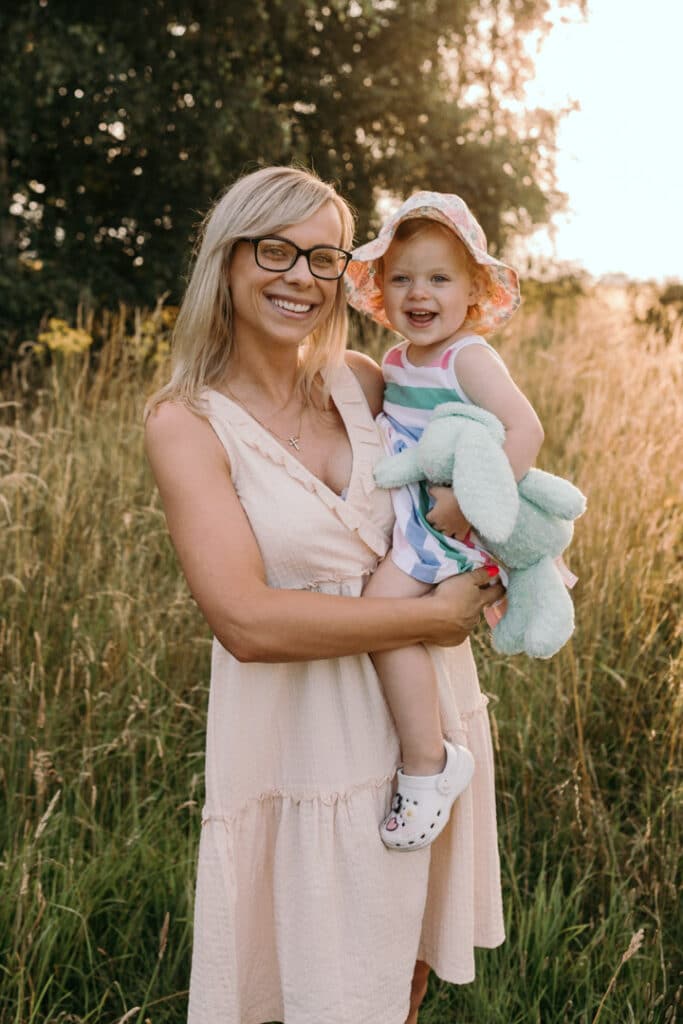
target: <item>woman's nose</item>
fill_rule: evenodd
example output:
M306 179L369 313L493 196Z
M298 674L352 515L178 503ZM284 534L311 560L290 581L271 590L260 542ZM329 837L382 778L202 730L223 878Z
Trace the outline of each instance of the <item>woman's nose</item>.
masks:
M300 283L307 284L314 279L310 271L305 254L300 254L291 268L287 271L283 275L286 280Z

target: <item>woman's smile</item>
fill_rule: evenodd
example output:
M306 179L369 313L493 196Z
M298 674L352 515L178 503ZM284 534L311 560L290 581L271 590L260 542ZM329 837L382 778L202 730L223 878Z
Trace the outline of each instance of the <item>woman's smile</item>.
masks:
M312 302L304 302L300 299L296 299L277 295L266 295L266 298L279 310L288 316L294 315L298 319L309 314L315 309L317 304Z

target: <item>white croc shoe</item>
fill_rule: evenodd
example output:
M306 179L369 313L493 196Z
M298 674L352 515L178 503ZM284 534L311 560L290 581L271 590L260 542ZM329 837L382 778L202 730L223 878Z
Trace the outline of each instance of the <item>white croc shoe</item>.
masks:
M406 776L400 768L397 773L398 787L392 801L391 810L380 826L380 835L383 842L388 848L403 851L413 851L430 845L445 828L454 802L470 783L474 770L474 760L471 753L465 747L444 741L446 753L446 766L440 774L425 776Z

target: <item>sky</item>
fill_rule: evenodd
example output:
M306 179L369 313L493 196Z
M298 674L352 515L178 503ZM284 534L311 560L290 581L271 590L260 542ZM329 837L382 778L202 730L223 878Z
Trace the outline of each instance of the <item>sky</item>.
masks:
M558 187L569 195L568 213L554 217L554 238L541 231L531 242L531 252L557 260L580 264L593 274L624 273L633 278L666 280L683 275L683 0L589 0L587 17L572 15L558 8L552 12L553 27L536 58L536 78L527 86L528 105L559 108L569 100L577 100L580 109L567 115L558 128Z

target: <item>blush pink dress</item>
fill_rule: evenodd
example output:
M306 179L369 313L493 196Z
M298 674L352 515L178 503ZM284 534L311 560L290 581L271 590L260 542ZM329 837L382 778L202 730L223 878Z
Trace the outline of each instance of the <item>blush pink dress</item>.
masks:
M377 827L387 810L399 754L396 734L370 657L359 655L297 663L238 663L214 638L206 758L206 795L199 857L189 1015L190 1024L403 1024L408 1011L410 984L415 959L425 959L442 979L462 984L474 978L474 946L494 947L504 940L496 831L492 751L485 697L480 692L469 643L451 649L431 648L439 680L444 735L469 747L477 761L473 783L457 801L448 827L430 848L405 854L384 848ZM353 469L345 499L331 491L239 406L217 391L205 390L210 423L229 456L234 484L257 540L271 586L359 597L365 579L388 549L394 518L389 494L374 487L373 466L383 453L380 436L353 372L345 366L335 372L331 395L345 423L353 453ZM316 630L315 621L300 622L300 630Z

